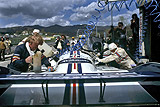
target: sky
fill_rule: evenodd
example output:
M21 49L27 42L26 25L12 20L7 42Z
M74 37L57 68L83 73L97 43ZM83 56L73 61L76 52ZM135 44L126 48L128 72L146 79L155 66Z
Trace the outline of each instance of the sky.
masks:
M88 24L88 22L93 20L92 15L98 15L98 12L94 9L100 9L97 4L97 0L0 0L0 28L14 27L17 26L25 26L38 25L46 27L51 26L57 24L63 26L69 26L83 24ZM113 25L117 25L118 21L120 21L120 16L124 16L124 24L126 25L130 23L131 18L132 14L136 13L139 14L139 9L136 8L135 3L132 3L129 9L126 9L124 3L120 11L114 7L113 10ZM106 6L104 10L100 13L101 17L96 25L101 26L111 25L111 13L112 12L108 11L108 6ZM130 0L126 3L130 4Z

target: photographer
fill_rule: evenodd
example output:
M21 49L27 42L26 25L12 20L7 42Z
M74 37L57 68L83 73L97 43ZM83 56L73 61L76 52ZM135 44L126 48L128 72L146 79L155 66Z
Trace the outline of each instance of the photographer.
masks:
M113 29L114 34L114 38L113 42L117 44L115 45L119 45L117 46L124 48L126 50L127 43L126 38L126 34L125 36L126 32L126 28L123 24L122 22L118 22L118 26L117 27ZM109 35L112 31L112 28L109 32Z

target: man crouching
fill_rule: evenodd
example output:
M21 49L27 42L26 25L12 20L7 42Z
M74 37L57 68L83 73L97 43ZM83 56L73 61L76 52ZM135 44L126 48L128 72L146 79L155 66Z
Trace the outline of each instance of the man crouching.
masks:
M131 59L123 48L117 47L118 46L114 43L110 43L112 44L109 44L109 49L111 53L110 55L102 59L99 59L97 56L96 60L98 60L100 62L107 63L115 60L120 66L121 69L130 69L136 66L136 65L132 59Z

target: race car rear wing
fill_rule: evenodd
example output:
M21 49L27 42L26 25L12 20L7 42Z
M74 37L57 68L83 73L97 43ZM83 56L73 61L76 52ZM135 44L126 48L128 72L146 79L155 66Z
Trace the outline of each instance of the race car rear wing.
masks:
M76 74L78 73L72 74L55 74L51 73L43 74L28 74L12 75L0 75L0 84L35 84L52 83L97 83L104 82L102 83L111 82L136 82L153 81L160 81L160 74L146 75L138 74L134 72L111 72L109 73L88 73Z

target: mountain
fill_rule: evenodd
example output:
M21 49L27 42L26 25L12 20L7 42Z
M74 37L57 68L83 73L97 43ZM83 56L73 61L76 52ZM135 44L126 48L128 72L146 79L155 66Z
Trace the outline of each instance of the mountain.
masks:
M59 34L63 34L71 36L76 36L78 29L87 29L86 26L88 25L83 24L85 25L81 25L65 26L55 25L47 27L43 27L38 25L30 26L22 26L7 28L0 28L0 32L1 34L5 34L7 33L9 34L20 33L25 30L32 32L34 28L35 29L41 29L39 30L43 33L47 32L45 33ZM97 26L97 31L99 32L103 32L107 29L111 27L108 26ZM95 29L92 31L96 31Z

